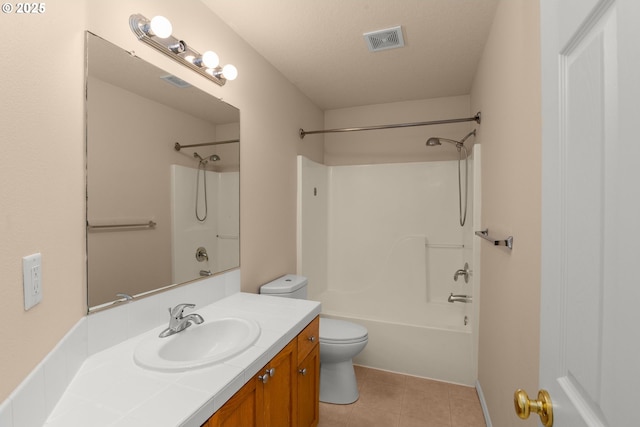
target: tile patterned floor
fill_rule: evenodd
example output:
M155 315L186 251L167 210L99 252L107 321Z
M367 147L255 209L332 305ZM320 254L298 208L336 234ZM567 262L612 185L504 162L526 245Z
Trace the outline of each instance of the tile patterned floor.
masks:
M359 400L350 405L334 405L320 402L320 419L317 427L486 427L480 404L475 388L451 384L368 368L356 366L356 375L360 392Z

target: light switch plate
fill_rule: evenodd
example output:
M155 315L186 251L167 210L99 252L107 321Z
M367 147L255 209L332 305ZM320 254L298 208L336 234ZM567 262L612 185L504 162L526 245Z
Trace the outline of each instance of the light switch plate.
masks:
M42 300L42 279L41 256L39 252L25 257L23 257L23 276L24 298L24 302L25 310L28 310L38 303Z

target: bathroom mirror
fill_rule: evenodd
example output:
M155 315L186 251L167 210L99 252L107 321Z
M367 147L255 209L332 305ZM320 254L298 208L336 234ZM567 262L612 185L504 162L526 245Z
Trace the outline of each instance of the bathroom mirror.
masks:
M88 312L96 311L131 297L141 297L184 283L234 268L239 267L239 110L99 37L86 32L86 124L87 258ZM193 80L202 78L194 73ZM182 145L177 151L175 143Z

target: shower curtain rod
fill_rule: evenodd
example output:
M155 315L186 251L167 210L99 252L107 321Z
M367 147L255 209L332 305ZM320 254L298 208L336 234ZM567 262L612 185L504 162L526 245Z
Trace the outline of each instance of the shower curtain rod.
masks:
M239 138L234 140L219 141L213 142L209 142L196 144L186 145L181 145L180 143L176 142L174 146L175 151L180 151L182 147L183 148L197 147L204 146L216 145L225 144L229 143L240 142Z
M475 116L467 118L451 119L431 121L408 123L384 125L364 127L344 128L332 129L326 130L304 131L301 127L299 130L300 139L302 139L307 135L311 134L326 133L349 132L356 131L375 130L407 127L422 126L444 124L448 124L473 121L479 124L481 123L481 114L479 111Z

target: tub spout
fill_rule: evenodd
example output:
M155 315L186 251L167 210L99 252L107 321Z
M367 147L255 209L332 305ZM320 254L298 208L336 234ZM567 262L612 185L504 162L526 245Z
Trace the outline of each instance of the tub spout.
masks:
M454 295L452 292L448 298L448 302L451 303L458 302L467 303L471 303L472 301L472 296L464 295Z

